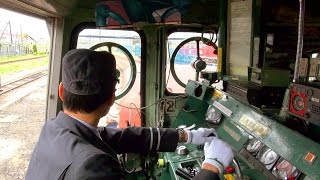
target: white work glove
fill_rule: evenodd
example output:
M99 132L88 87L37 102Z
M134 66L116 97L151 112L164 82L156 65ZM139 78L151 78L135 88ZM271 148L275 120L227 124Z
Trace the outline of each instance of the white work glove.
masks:
M216 138L211 142L206 142L204 146L205 161L204 159L203 164L205 163L210 164L214 166L218 169L220 173L223 173L225 168L225 167L229 166L234 157L233 151L232 150L229 145L220 139Z
M198 130L186 131L188 135L188 140L187 138L186 144L190 144L189 143L197 145L202 145L206 143L206 142L210 142L214 139L217 138L217 134L215 130L216 129L210 128L199 128Z

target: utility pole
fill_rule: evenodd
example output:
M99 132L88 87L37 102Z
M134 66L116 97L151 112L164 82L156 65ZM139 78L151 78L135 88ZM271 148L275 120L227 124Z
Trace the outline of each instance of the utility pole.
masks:
M4 34L4 32L5 32L7 27L9 23L9 21L8 21L3 31L2 32L1 37L0 35L0 40L1 40Z
M12 33L10 19L8 23L9 24L10 36L11 40L10 38L11 42L11 46L13 44Z
M21 46L23 46L23 38L22 35L23 37L22 31L22 27L20 23L20 34Z

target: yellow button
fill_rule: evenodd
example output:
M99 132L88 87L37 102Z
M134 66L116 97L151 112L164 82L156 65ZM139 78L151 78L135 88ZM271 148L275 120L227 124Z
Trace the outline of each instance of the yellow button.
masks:
M234 180L234 178L232 174L225 174L224 176L225 180Z
M158 159L158 166L160 167L164 167L165 163L165 160L163 159Z

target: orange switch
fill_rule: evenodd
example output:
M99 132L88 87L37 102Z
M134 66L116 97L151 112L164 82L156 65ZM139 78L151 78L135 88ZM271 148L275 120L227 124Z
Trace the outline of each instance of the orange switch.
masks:
M317 156L313 154L310 152L309 151L305 157L305 159L308 163L312 164L316 158Z

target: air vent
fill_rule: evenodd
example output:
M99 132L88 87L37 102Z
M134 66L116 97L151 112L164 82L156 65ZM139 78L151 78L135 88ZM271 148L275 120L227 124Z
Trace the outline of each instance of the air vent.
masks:
M320 115L320 106L312 105L311 108L311 112L315 114Z

